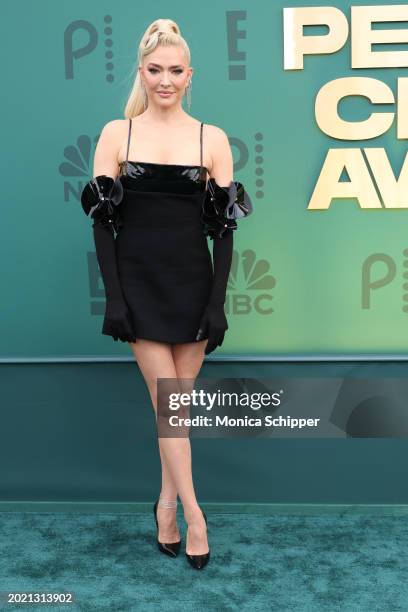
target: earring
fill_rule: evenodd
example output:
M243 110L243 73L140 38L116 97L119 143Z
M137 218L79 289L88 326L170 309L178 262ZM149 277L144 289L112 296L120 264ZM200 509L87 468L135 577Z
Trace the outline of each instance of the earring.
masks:
M147 94L145 86L143 80L141 83L142 87L143 99L143 101L144 108L146 108L148 103Z
M187 103L188 110L190 110L191 106L191 94L192 84L192 80L191 78L186 89L186 93Z

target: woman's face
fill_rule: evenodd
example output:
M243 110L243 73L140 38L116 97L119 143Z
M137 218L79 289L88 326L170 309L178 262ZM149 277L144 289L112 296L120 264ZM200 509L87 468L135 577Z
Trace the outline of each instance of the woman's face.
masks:
M187 65L186 59L182 47L173 45L169 46L165 46L159 45L155 50L144 59L143 64L139 69L141 77L146 89L149 105L153 104L161 106L171 106L182 102L183 95L193 73L193 69ZM167 92L167 95L161 92Z

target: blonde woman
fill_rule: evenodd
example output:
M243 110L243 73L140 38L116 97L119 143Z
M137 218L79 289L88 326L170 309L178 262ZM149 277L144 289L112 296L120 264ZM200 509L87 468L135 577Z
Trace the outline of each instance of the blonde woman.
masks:
M146 383L157 419L157 378L196 380L205 356L222 344L228 326L224 310L225 296L233 249L233 232L237 227L236 219L252 212L251 202L242 185L233 180L233 160L228 138L222 129L198 121L183 109L183 97L190 101L193 71L188 47L175 21L159 18L148 27L140 42L136 79L125 109L125 120L112 120L103 127L94 156L94 176L84 188L81 199L84 211L92 217L96 252L106 292L106 307L102 333L129 344ZM210 550L207 535L207 520L197 501L192 478L190 441L188 437L177 438L158 437L162 468L161 494L153 507L159 551L174 557L179 553L181 539L176 519L177 495L182 503L187 527L185 555L193 568L201 569L209 562ZM208 236L213 242L213 264L208 246Z

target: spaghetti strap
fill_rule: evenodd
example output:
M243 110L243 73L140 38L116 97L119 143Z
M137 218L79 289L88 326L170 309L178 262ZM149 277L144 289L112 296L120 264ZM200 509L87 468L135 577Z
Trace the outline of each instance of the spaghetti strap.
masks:
M127 149L126 160L126 164L128 161L129 150L130 142L131 132L132 124L132 120L133 119L129 118L129 122L128 139Z
M201 122L200 131L200 176L202 176L203 154L203 145L202 141L203 127L203 122Z

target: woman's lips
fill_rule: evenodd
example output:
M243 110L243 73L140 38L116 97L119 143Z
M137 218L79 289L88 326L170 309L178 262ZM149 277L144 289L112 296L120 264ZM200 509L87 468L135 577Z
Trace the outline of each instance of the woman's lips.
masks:
M159 92L161 91L157 92L161 97L169 97L174 92Z

